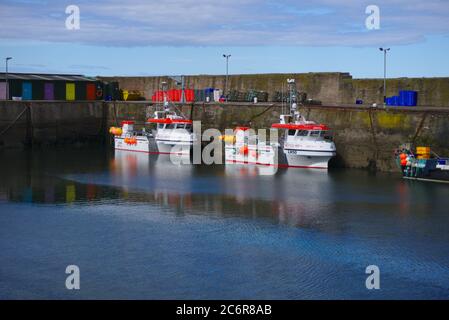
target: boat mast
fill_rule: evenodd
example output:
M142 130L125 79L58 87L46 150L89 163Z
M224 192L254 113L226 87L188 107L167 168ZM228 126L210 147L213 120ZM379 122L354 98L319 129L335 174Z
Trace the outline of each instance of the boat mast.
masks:
M186 120L187 118L182 111L174 102L169 99L168 94L168 83L164 80L161 84L162 89L164 96L164 111L168 113L170 112L170 107ZM185 98L184 87L184 76L180 76L182 77L169 77L172 79L176 81L176 86L182 85L182 95L181 102L183 103Z
M168 111L169 107L168 96L167 91L168 89L168 85L166 81L164 81L161 83L161 87L163 94L163 103L164 111Z
M290 114L295 121L299 119L300 115L297 111L297 91L295 79L287 79L289 94Z
M293 111L296 110L296 86L295 79L287 79L288 86L289 90L289 95L290 111L293 116Z

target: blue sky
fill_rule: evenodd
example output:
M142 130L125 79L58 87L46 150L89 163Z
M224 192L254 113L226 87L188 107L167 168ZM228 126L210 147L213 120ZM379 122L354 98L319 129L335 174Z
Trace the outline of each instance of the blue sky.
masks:
M230 73L317 72L337 71L348 72L357 78L383 76L383 56L378 46L392 47L388 60L388 75L392 77L420 77L449 76L449 0L384 0L362 1L322 0L299 1L289 0L163 0L154 1L132 0L125 1L111 0L86 1L82 0L61 1L29 0L0 0L0 57L13 56L9 69L13 72L44 72L79 73L89 75L168 75L191 74L224 74L225 68L223 53L233 54L230 60ZM64 11L68 5L77 5L80 9L80 30L69 30L64 26L67 15ZM368 15L365 11L368 5L377 5L380 10L380 30L368 30L364 24Z

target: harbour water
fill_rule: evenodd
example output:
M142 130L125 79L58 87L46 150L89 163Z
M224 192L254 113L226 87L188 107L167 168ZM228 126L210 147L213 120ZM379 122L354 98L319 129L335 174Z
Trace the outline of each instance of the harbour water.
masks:
M109 299L422 299L449 299L449 186L429 183L403 181L398 174L373 174L359 170L333 170L329 172L285 169L271 176L265 167L173 165L166 157L124 152L115 154L104 147L24 151L4 150L0 155L0 299ZM77 265L80 270L80 290L68 290L65 285L67 265ZM380 290L367 290L365 268L374 264L380 269Z

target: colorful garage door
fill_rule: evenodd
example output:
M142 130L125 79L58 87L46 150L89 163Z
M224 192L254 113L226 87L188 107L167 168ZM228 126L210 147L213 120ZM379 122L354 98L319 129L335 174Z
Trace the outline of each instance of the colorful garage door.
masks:
M95 83L88 83L86 87L86 94L87 100L96 100L96 87Z
M32 84L29 82L23 82L22 85L22 100L32 100Z
M0 82L0 100L5 100L6 98L6 82Z
M75 84L73 83L67 83L66 86L66 100L75 100Z
M44 100L53 100L55 99L54 90L54 84L52 83L45 83L44 86Z

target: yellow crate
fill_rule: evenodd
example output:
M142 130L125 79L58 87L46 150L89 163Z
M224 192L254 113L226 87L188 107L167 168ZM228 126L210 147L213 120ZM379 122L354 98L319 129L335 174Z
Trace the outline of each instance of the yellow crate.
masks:
M416 149L416 153L419 154L430 154L430 147L417 147Z
M126 102L127 100L129 95L129 91L127 90L123 90L123 98Z

